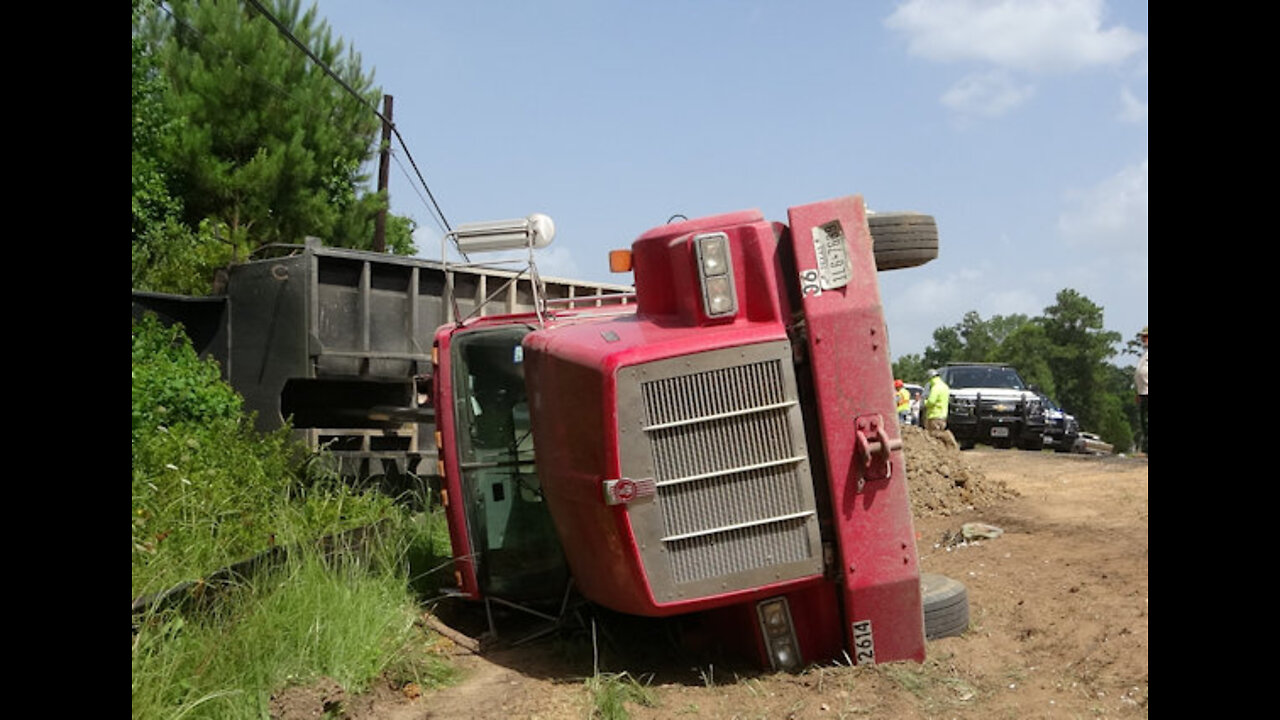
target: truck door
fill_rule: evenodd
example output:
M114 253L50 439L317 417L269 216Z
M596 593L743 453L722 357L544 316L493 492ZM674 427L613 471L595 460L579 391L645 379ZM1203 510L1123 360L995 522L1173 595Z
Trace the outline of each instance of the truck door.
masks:
M451 345L453 401L460 480L466 506L466 515L480 590L487 595L529 601L557 599L563 594L568 577L567 565L537 478L530 418L524 379L522 338L531 330L525 325L465 331L454 336Z

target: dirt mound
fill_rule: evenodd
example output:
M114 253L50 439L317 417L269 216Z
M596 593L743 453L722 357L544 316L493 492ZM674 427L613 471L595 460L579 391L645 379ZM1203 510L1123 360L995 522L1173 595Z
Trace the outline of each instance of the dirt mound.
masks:
M1017 497L1018 493L1002 481L988 479L983 472L967 462L956 446L930 434L918 426L902 426L907 479L914 517L947 516L971 508L988 506L1001 500Z

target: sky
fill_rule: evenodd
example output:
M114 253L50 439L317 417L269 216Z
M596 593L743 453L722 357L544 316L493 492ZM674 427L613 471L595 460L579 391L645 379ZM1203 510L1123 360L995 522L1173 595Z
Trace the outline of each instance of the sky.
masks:
M542 275L629 285L632 276L608 273L607 255L678 213L690 218L750 208L785 223L787 207L858 193L874 211L917 211L935 216L940 234L939 258L921 267L878 273L893 358L924 351L937 328L957 324L965 313L1041 315L1061 289L1072 288L1104 308L1104 326L1129 340L1148 322L1147 0L632 0L445 1L429 0L317 0L318 15L356 52L377 86L394 98L393 121L450 225L547 213L556 223L555 243L537 254ZM441 227L398 144L390 178L391 210L417 220L416 243L422 256L439 258Z

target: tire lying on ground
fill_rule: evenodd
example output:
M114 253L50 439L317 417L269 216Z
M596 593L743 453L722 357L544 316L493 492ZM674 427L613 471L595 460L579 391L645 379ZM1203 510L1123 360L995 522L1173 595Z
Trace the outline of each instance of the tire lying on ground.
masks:
M969 627L969 607L966 588L962 583L942 575L929 573L920 573L926 639L931 640L962 634Z
M927 263L938 256L939 238L935 219L929 215L911 212L867 213L867 221L873 240L873 247L877 270L882 271L914 267Z

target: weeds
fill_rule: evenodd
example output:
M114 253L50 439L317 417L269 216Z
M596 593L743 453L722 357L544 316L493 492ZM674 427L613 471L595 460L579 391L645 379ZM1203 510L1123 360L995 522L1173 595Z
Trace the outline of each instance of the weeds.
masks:
M626 672L597 674L587 679L585 683L591 698L592 706L591 717L603 720L626 720L630 716L625 704L633 703L648 707L654 707L656 703L654 693L648 688L648 680L642 683Z
M271 692L286 685L304 684L322 676L333 678L351 693L364 690L373 679L390 673L428 685L446 682L449 674L422 654L414 607L401 575L382 563L327 560L317 553L290 560L286 566L236 590L212 611L188 615L178 611L162 611L145 618L132 644L133 717L181 716L218 718L265 717Z
M132 324L132 596L159 592L178 583L193 580L277 546L301 542L404 514L385 495L354 490L333 477L303 477L298 473L303 450L291 440L288 428L266 435L254 431L252 418L243 414L241 398L221 380L216 362L198 359L180 327L164 327L152 316Z
M444 663L431 654L417 622L418 612L408 581L413 566L440 553L441 519L430 515L411 517L408 510L372 490L357 490L331 476L300 474L300 450L285 430L266 435L255 432L238 396L220 381L217 365L198 359L179 328L165 328L152 318L133 323L132 591L135 598L178 586L182 597L210 600L217 576L216 601L162 607L159 603L135 620L132 648L132 705L134 718L266 718L271 694L280 688L328 677L355 693L380 676L430 687L450 680ZM257 557L271 559L244 573L215 572Z
M931 680L923 668L905 663L894 663L881 666L883 674L918 698L923 699L927 690L931 684Z

